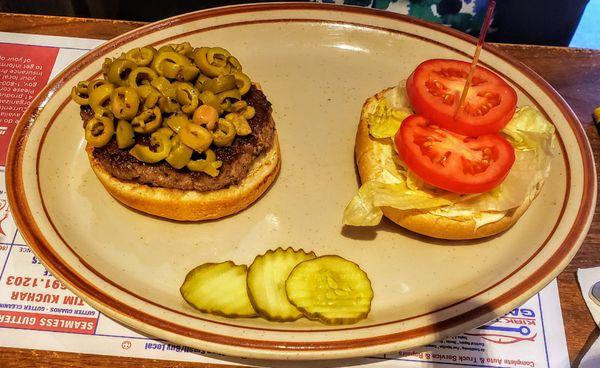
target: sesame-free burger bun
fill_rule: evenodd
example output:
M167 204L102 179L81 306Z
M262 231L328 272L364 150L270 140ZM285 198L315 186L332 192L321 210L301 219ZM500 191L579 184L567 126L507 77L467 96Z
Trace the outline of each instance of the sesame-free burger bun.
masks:
M180 221L194 221L215 219L236 213L246 208L261 196L274 181L280 169L280 150L276 132L271 148L256 158L250 168L246 177L237 185L233 185L223 189L205 192L158 187L132 182L128 182L117 179L104 169L99 161L95 159L92 153L94 147L87 145L86 150L92 169L108 192L119 201L126 205L142 212L157 216Z
M436 215L424 210L401 210L389 207L382 207L383 214L393 222L411 231L432 237L444 239L475 239L490 236L502 232L514 224L526 210L537 195L541 189L542 185L538 185L534 190L520 206L508 211L504 217L498 221L487 224L477 228L474 219L466 217L448 217ZM392 87L383 90L365 101L362 109L355 142L355 158L362 184L379 176L384 168L382 158L377 147L377 139L369 135L368 121L369 115L374 111L377 101L383 98L385 93L396 87Z

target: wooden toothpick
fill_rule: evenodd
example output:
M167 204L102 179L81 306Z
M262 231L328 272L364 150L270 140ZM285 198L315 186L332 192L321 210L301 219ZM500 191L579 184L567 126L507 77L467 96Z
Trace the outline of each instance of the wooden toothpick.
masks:
M466 81L462 91L460 99L454 115L456 117L463 106L469 89L471 85L472 80L479 58L482 48L484 44L486 35L492 19L492 15L496 4L495 0L489 0L485 19L480 32L479 39L477 45Z

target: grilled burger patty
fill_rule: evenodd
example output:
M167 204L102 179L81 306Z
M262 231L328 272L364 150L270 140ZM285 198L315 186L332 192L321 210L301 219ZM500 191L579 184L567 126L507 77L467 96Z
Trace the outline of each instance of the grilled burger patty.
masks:
M127 149L118 149L115 137L106 145L100 148L94 148L93 153L94 158L99 161L105 170L118 179L152 186L185 190L209 191L221 189L237 184L245 178L253 162L260 154L269 150L272 146L275 133L275 126L271 116L271 104L260 90L253 86L244 97L248 105L254 107L256 112L255 116L247 121L253 132L246 136L237 136L231 146L219 147L212 147L218 160L223 162L218 176L214 178L202 172L193 172L185 168L177 170L164 161L154 164L148 164L138 160L130 154ZM81 114L85 124L94 114L89 107L82 107ZM148 144L148 137L135 135L136 143Z

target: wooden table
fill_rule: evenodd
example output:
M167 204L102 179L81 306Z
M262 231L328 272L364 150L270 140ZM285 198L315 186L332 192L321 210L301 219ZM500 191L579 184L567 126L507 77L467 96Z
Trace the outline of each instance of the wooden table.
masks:
M593 123L592 114L593 109L600 104L600 51L581 49L499 44L498 47L526 64L547 80L564 98L576 113L584 127L591 144L596 162L600 162L600 137ZM560 296L570 359L575 368L589 347L600 335L582 298L576 278L576 269L600 266L600 216L595 216L589 234L575 258L558 277ZM5 14L0 12L0 31L105 39L114 37L143 25L145 23L91 19ZM205 365L79 354L21 349L0 348L0 365L5 368L24 367L70 367L77 366L112 367L204 367ZM600 200L596 210L600 208Z

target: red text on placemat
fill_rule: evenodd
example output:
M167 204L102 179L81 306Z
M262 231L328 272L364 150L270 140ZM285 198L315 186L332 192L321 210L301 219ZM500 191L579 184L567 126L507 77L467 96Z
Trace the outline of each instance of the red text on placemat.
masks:
M43 88L47 83L60 48L0 43L0 165L5 165L7 148L16 124L33 99Z
M20 329L37 330L86 334L93 334L95 330L97 322L97 318L93 318L70 316L56 315L35 313L12 311L0 311L0 327L16 328Z

